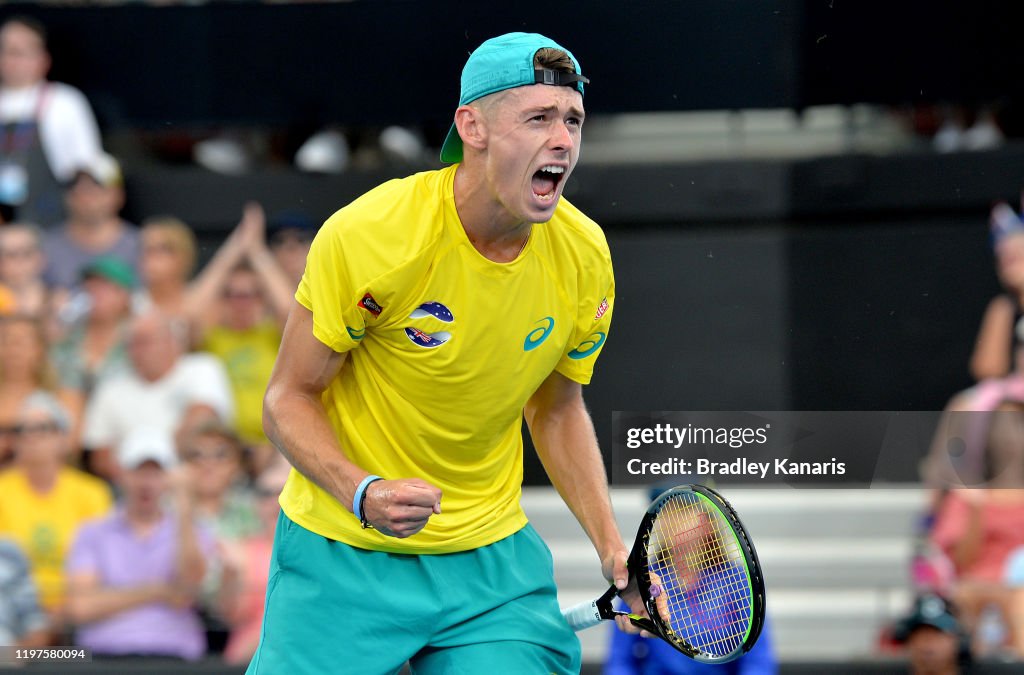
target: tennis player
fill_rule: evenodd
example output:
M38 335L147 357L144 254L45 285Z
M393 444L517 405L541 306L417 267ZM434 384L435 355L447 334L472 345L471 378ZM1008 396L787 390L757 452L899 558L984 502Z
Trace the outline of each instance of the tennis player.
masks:
M328 218L313 242L265 398L264 425L268 436L295 466L283 491L269 580L262 638L248 673L394 673L409 659L415 673L579 673L580 644L559 613L549 551L520 509L524 415L548 476L591 538L606 579L625 589L627 551L613 518L602 460L582 394L607 336L615 294L610 254L601 229L560 195L580 155L584 83L579 64L567 50L542 35L515 33L489 39L471 54L462 73L460 104L440 157L452 166L384 183Z

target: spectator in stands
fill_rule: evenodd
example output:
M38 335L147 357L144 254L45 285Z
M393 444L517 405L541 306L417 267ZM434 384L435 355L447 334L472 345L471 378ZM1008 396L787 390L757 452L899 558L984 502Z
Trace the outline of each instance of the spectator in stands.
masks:
M195 268L197 247L194 233L183 221L171 216L157 216L145 220L142 224L140 270L144 291L143 306L154 308L185 326L190 323L186 309L190 280ZM189 348L194 343L189 326Z
M190 467L195 478L191 486L196 515L200 523L215 536L219 549L236 549L241 540L258 532L260 528L254 495L250 487L245 469L246 449L231 430L216 419L208 419L182 433L183 442L179 450L179 458ZM229 629L217 606L218 590L222 582L223 570L219 564L213 564L204 581L202 615L210 651L214 653L222 653L228 638Z
M971 373L977 380L1004 377L1018 370L1022 338L1018 333L1017 325L1024 316L1024 226L1019 217L1007 203L1001 201L992 208L990 222L997 276L1004 291L990 302L984 315L970 364Z
M89 264L82 272L82 290L85 315L64 328L64 335L51 351L50 357L59 374L61 390L76 393L79 406L76 410L75 441L80 441L81 425L77 423L81 416L82 408L100 382L129 370L126 342L127 326L131 318L131 293L136 281L132 268L117 258L101 257Z
M757 642L750 652L736 660L725 664L709 665L697 662L687 657L666 642L657 638L645 638L635 634L628 634L612 627L612 637L608 655L603 671L605 675L685 675L706 673L710 675L775 675L778 671L778 665L773 649L769 626L767 621Z
M129 327L127 342L131 367L128 371L107 379L98 386L86 408L83 435L83 442L91 457L92 465L99 474L113 478L119 473L116 450L132 428L143 425L172 435L189 406L199 403L208 404L226 423L233 419L233 405L230 388L223 366L214 356L198 353L183 354L183 338L175 333L174 324L169 318L154 310L133 319Z
M120 164L110 155L102 154L77 169L65 193L67 219L59 228L48 233L44 240L47 265L44 278L51 287L71 290L79 281L83 270L100 257L117 259L136 270L139 256L139 235L136 227L122 219L119 214L124 205L125 195Z
M170 434L138 426L124 441L119 450L123 469L118 478L123 497L120 507L109 517L82 527L70 553L67 568L69 584L69 617L77 626L76 644L92 649L94 656L153 656L199 659L207 649L202 626L193 605L213 550L213 540L194 522L189 482L196 477L186 468L178 472ZM164 506L169 497L174 508Z
M253 446L270 447L262 431L262 399L278 352L283 324L291 307L293 287L266 246L264 239L264 218L262 209L257 203L246 204L243 218L198 277L190 299L201 348L217 356L225 365L231 382L237 413L236 429L243 440ZM219 316L211 316L198 310L210 307L219 308Z
M194 468L195 481L192 486L197 518L220 540L237 540L258 532L260 526L251 489L248 484L248 475L245 469L246 449L232 430L217 420L209 420L201 423L187 434L179 453L182 462Z
M297 287L305 269L306 259L313 239L318 229L310 217L299 211L286 211L276 214L271 220L269 231L269 246L279 266L291 282L293 289Z
M0 318L0 469L13 457L15 435L14 431L26 400L34 393L41 390L55 394L71 415L71 458L77 458L78 450L74 443L77 438L74 431L80 418L84 401L77 392L60 386L53 366L49 358L42 320L27 316L14 315Z
M0 229L0 282L10 294L11 308L3 313L12 313L38 317L48 317L53 308L50 290L43 280L42 276L45 265L45 257L42 251L41 233L35 225L24 223L12 223Z
M260 531L234 544L227 544L220 549L224 570L218 596L220 613L232 626L231 634L223 658L230 664L243 664L248 662L254 653L260 637L274 534L280 508L278 501L291 467L280 454L276 454L273 463L258 476L255 485Z
M60 627L65 601L64 564L67 551L78 528L84 522L106 514L113 503L109 489L101 480L65 465L69 449L70 415L54 397L44 392L37 392L28 397L23 404L17 422L16 465L0 474L0 532L14 539L27 554L43 607L52 615L54 626Z
M924 595L917 598L911 613L896 625L893 635L896 642L904 645L909 658L911 675L957 675L972 661L969 642L949 603L938 595Z
M29 572L29 563L16 543L0 536L0 645L22 648L38 648L47 646L52 641L48 618L38 603L36 589Z
M989 489L959 489L950 491L942 500L938 508L931 539L952 561L956 574L953 590L953 598L962 611L961 618L969 634L975 637L979 620L987 609L997 612L1007 633L1006 645L988 645L977 639L974 652L979 654L1003 648L1013 649L1013 636L1021 634L1023 617L1014 611L1011 603L1012 595L1006 582L1005 571L1010 554L1024 544L1024 491L1021 487L1021 456L1024 451L1024 406L1018 403L1001 406L989 419L988 453L991 458Z
M954 395L948 403L931 451L922 468L925 480L935 485L962 484L973 485L983 483L988 414L1006 399L1024 400L1024 346L1024 223L1007 203L1001 201L991 209L990 228L996 262L996 273L1004 291L990 302L984 315L970 362L970 373L979 381L976 385ZM951 440L960 445L954 458L948 451Z
M693 661L668 644L659 639L649 639L636 634L628 634L612 626L609 650L604 670L605 675L680 675L694 673L749 675L773 675L778 672L770 631L769 622L765 621L757 642L750 652L738 659L727 664L711 666ZM674 484L662 483L651 487L648 492L648 499L653 501ZM618 601L620 610L625 610L625 604Z
M7 222L14 219L34 222L46 228L54 225L62 219L61 185L72 179L76 168L89 164L101 151L101 140L98 127L87 100L78 90L67 85L46 80L51 63L47 49L45 28L31 17L9 17L0 28L0 123L4 125L3 143L0 147L0 203Z

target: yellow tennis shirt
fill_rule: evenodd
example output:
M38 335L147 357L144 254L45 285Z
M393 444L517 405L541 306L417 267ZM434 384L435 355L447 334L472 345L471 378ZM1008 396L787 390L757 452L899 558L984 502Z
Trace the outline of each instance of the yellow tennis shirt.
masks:
M9 536L18 544L29 560L33 576L42 606L50 611L58 608L64 600L65 586L64 566L66 555L80 526L86 521L103 516L112 508L113 500L109 489L104 482L92 476L68 467L60 469L55 485L47 494L39 494L33 489L24 473L16 468L0 472L0 534Z
M550 221L535 226L523 251L513 263L496 263L483 257L470 243L454 207L454 166L385 183L334 214L316 236L295 298L313 313L315 337L337 352L348 352L346 363L321 398L345 454L363 469L388 479L419 477L442 489L441 514L433 515L422 532L402 540L363 528L348 508L293 469L280 501L288 517L315 533L361 548L402 553L448 553L491 544L521 529L527 520L520 506L523 445L521 431L523 406L553 370L586 385L608 333L615 287L607 243L600 228L563 198Z
M262 402L280 345L281 331L274 320L265 320L248 329L238 330L222 326L212 326L203 340L202 349L217 356L225 366L235 402L235 430L246 443L259 444L267 442L262 426Z

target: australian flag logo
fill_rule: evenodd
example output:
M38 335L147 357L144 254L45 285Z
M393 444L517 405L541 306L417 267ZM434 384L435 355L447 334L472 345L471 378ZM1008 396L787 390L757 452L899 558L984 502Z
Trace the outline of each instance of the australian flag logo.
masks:
M434 348L446 343L451 337L451 333L444 331L431 334L416 328L408 327L404 329L406 334L412 342L418 346L425 348Z
M430 333L415 327L405 327L405 333L413 343L422 348L435 348L447 342L452 337L450 332L445 331ZM450 309L440 302L430 301L420 305L409 315L409 319L420 319L432 317L446 323L454 322L454 316Z
M430 301L422 304L411 313L409 318L416 319L431 316L445 323L451 323L454 319L452 312L442 303L435 301Z

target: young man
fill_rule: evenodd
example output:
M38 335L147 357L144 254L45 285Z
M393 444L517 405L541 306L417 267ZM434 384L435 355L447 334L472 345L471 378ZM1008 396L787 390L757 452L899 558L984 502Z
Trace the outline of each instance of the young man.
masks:
M211 534L195 522L192 489L196 472L191 467L177 467L171 434L140 425L129 434L119 449L122 464L118 482L122 497L116 512L81 527L67 559L68 597L68 616L76 626L75 644L90 648L96 657L169 657L192 660L202 658L207 648L202 624L194 607L210 559L214 556L215 544Z
M570 52L542 35L515 33L488 40L471 55L463 71L461 100L441 158L457 165L385 183L328 219L313 243L265 398L264 429L295 467L282 495L262 641L248 673L305 672L392 673L408 659L416 673L578 673L580 645L559 613L549 552L520 509L523 414L549 476L594 543L604 576L625 589L627 552L614 521L599 449L581 393L607 335L614 292L610 254L599 226L559 197L579 155L585 79Z

